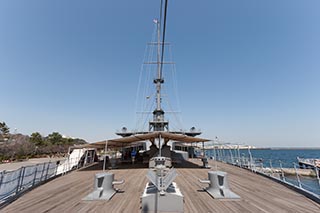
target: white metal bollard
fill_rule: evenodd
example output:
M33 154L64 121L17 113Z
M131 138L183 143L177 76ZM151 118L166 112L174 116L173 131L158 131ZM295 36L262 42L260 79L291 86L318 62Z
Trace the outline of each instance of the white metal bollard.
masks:
M230 199L239 199L240 197L236 194L231 191L228 184L227 178L227 174L226 172L218 171L209 171L208 174L208 180L198 180L202 183L209 184L209 187L205 188L206 191L213 197L219 199L227 198Z
M124 183L124 180L116 181L114 179L114 174L112 173L98 173L95 175L94 186L94 191L82 199L85 200L110 200L112 197L116 192L115 188L112 186L122 184Z

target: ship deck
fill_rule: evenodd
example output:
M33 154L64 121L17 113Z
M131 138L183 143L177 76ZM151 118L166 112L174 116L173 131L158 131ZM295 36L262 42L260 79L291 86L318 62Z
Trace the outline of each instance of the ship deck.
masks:
M255 212L320 212L320 205L315 202L296 192L291 190L284 186L269 179L250 172L244 169L222 163L215 163L211 159L209 162L214 169L216 164L219 171L220 170L228 173L228 179L231 190L237 194L242 198L237 200L228 200L214 199L206 192L201 189L207 185L203 185L198 182L198 178L203 179L207 179L207 173L210 169L205 169L195 166L195 164L200 165L201 161L197 159L192 159L188 168L177 168L178 176L175 180L184 197L184 212ZM132 166L127 164L127 168L120 166L118 169L108 170L115 174L115 179L125 179L125 184L118 186L122 192L116 193L110 201L81 201L84 197L93 191L94 174L101 172L101 167L94 166L89 168L72 172L64 176L59 177L30 191L9 205L2 209L3 212L141 212L140 205L140 197L147 182L146 175L148 168L129 168Z

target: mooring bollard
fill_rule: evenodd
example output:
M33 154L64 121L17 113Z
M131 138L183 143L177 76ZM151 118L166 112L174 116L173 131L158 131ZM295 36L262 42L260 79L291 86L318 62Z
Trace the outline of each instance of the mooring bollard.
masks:
M209 184L209 187L205 188L206 191L214 198L221 199L225 198L232 199L239 199L240 197L236 194L231 191L228 184L227 178L227 174L226 172L218 171L209 171L208 174L208 180L201 180L199 179L200 182L205 184Z
M82 199L84 200L110 200L115 193L116 193L116 189L112 186L122 184L124 183L124 180L115 181L114 178L114 174L112 173L98 173L95 175L94 186L94 191Z
M205 168L211 168L208 163L208 158L204 157L200 160L202 160L203 166Z

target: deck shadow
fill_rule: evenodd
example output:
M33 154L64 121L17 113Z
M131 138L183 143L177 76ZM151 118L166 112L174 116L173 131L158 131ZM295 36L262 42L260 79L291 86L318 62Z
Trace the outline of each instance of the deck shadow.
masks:
M115 165L117 166L113 168L112 169L111 164L107 163L105 169L108 170L113 169L111 170L124 169L135 169L148 168L148 164L138 163L133 164L127 163L120 163ZM103 161L101 161L94 165L90 166L87 167L79 170L80 172L83 171L94 171L103 170Z
M112 168L110 163L107 163L105 169L108 170L113 169L111 170L124 169L128 170L131 169L148 169L149 167L149 165L145 163L137 162L133 164L131 163L120 163L116 164L116 167ZM186 160L179 163L173 163L173 167L176 168L186 168L200 169L204 169L203 167L196 163ZM103 170L103 161L101 161L91 166L86 167L78 170L81 172L82 171L94 171Z
M185 160L180 163L174 163L173 166L175 168L187 168L200 169L204 169L203 167L198 164L192 162L187 160Z

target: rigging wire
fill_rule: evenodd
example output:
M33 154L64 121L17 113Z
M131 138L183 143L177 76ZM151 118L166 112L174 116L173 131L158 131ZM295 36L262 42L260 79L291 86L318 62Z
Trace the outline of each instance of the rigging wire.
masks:
M143 131L143 128L144 130L147 123L148 119L149 121L148 117L150 116L146 116L145 118L145 122L144 120L141 130ZM155 102L152 101L150 106L149 111L151 111L155 106ZM155 94L154 95L155 97Z
M147 103L145 97L147 97L148 94L149 96L150 90L150 83L151 79L152 67L150 66L146 66L146 77L145 82L144 93L142 97L142 110L146 109L147 105ZM148 61L152 61L153 57L154 46L150 46L149 50L149 54ZM155 38L155 34L156 30L155 28L154 34L152 39L154 40Z
M149 95L150 91L150 86L149 82L150 80L150 76L152 72L150 66L145 66L144 62L153 60L152 59L154 49L152 45L146 45L146 46L142 64L141 67L140 74L137 91L136 98L136 112L137 112L139 108L139 111L143 111L145 109L150 108L147 106L149 106L145 98L148 93ZM144 119L144 115L138 115L138 113L135 113L135 128L139 130L140 122ZM156 37L156 27L155 25L151 38L151 42L154 42ZM143 85L142 84L143 80L142 78L144 70L146 73ZM138 104L139 99L141 102L141 104ZM139 92L142 91L141 93ZM141 96L142 93L142 98Z
M160 70L160 79L162 79L163 62L164 60L165 44L166 24L167 14L168 0L162 1L164 0L160 0L160 14L159 29L161 29L161 23L163 18L163 23L161 51ZM146 109L149 105L153 106L154 103L151 103L147 101L146 97L147 93L149 93L150 86L147 81L150 79L150 74L152 70L151 65L150 67L146 69L147 73L146 84L144 84L149 86L144 87L143 97L142 98L143 102L141 105L142 109ZM145 116L142 113L138 120L136 126L139 126L139 124L143 119L143 117L145 117L142 128L145 126L147 121L150 116L150 115ZM148 58L150 62L152 58L154 49L155 48L151 47L149 52L149 56ZM164 9L164 13L163 15L163 11ZM150 96L148 96L149 98L150 100Z
M178 87L179 89L178 83L177 72L176 65L175 62L172 66L172 78L174 94L176 98L175 98L177 106L178 111L183 110L181 109L180 100L179 92ZM174 58L173 56L172 45L169 45L169 56L171 61L175 61L172 59ZM182 118L182 116L177 116L177 121L180 126L181 124L181 129L184 129Z
M173 125L174 123L171 122L170 124L171 126L175 126L176 128L176 130L182 130L183 128L183 126L180 119L178 118L181 116L178 116L178 113L174 111L174 110L170 101L170 98L165 98L167 105L170 111L172 111L173 117L176 123L177 124ZM163 90L166 91L166 90L167 89Z
M140 87L142 79L143 67L143 62L140 69L139 81L138 79L138 85L136 93L135 108L135 112L138 111L138 102L141 86ZM143 60L144 61L146 57L147 51L148 46L145 47L145 48ZM136 117L136 113L134 113L134 119L136 124L137 122L138 118L139 119L137 115Z

